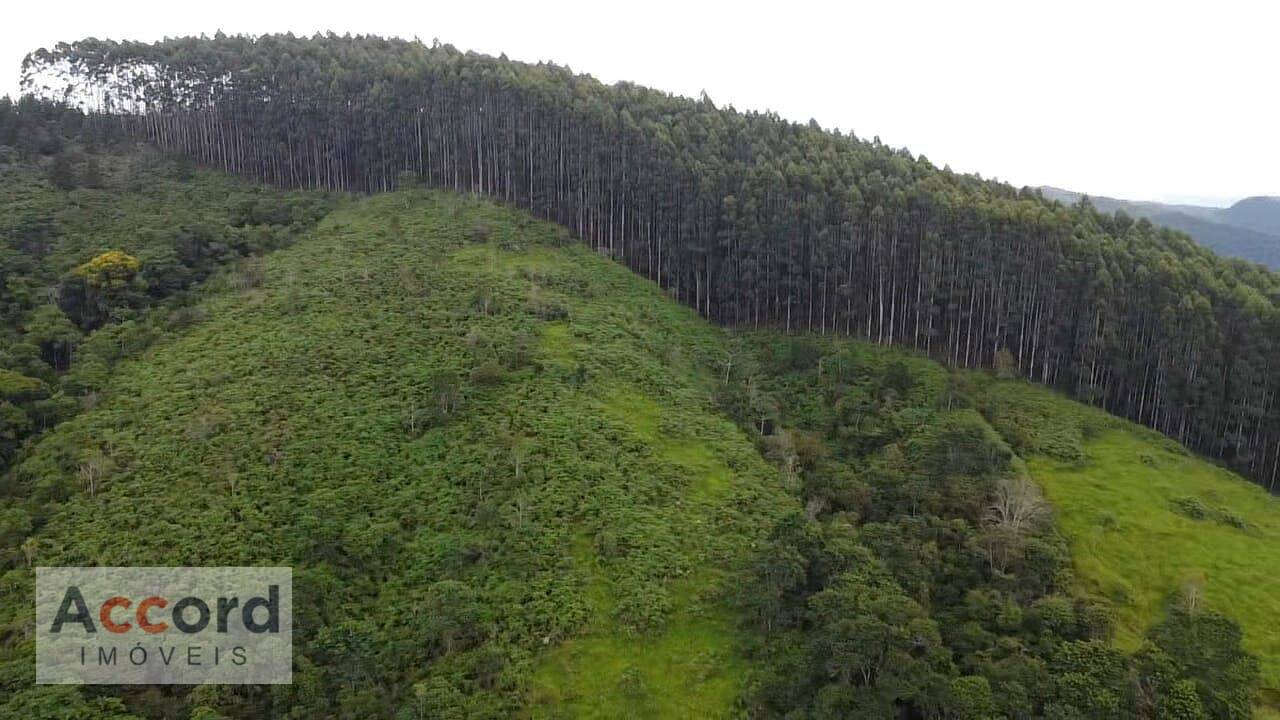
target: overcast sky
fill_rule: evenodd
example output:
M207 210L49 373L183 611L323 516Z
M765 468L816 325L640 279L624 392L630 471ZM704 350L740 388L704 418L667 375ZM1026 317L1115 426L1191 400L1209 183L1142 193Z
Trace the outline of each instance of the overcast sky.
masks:
M787 118L841 128L925 155L936 164L1024 185L1048 184L1122 198L1225 204L1247 195L1280 195L1280 4L1268 1L1062 2L855 2L706 3L657 1L560 3L546 0L462 2L308 2L297 6L267 1L174 2L105 2L9 3L0 26L0 94L17 92L20 60L30 49L85 37L149 40L200 33L345 32L417 37L525 61L552 60L608 82L627 80L692 97L704 89L719 105L775 111Z

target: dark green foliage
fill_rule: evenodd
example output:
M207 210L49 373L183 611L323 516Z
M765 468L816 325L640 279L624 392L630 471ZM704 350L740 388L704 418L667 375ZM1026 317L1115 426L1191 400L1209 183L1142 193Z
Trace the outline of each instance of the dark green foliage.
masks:
M332 200L321 193L286 193L251 187L215 173L183 173L177 162L119 141L118 133L86 120L80 111L26 97L16 104L4 100L0 129L0 185L0 204L5 214L0 226L0 371L12 371L43 380L50 389L48 396L1 408L0 473L6 468L27 440L67 418L104 388L112 368L123 359L139 356L152 342L199 319L191 305L200 293L199 283L235 264L228 283L246 290L255 284L248 259L289 243L326 213ZM40 157L52 137L59 149L51 160Z
M809 576L809 558L816 539L807 536L813 529L800 516L791 516L776 526L768 539L755 554L748 572L751 583L745 588L742 596L750 617L759 630L767 634L797 625L803 612L803 599L807 589Z
M1207 718L1251 718L1259 679L1258 662L1240 649L1241 631L1235 622L1218 613L1196 607L1196 598L1182 598L1170 608L1168 618L1150 632L1150 645L1139 656L1139 661L1147 665L1150 674L1146 691L1157 698L1157 704L1176 704L1185 714L1194 706L1187 691L1193 687Z
M76 178L71 159L67 153L61 152L55 156L49 170L49 181L56 189L66 191L76 188Z
M936 715L946 701L943 689L949 686L950 652L944 647L936 624L918 604L905 595L894 580L873 558L871 553L864 551L848 570L835 577L829 585L809 599L813 657L821 678L816 703L820 715L831 717L884 717L893 714L895 708L904 704L928 715Z
M779 525L746 571L755 579L743 588L743 601L763 636L757 651L764 666L747 707L763 717L1016 717L1033 718L1164 717L1163 712L1194 712L1200 701L1187 695L1188 688L1214 687L1234 697L1252 697L1259 681L1234 638L1237 672L1196 682L1191 664L1172 666L1158 689L1134 690L1151 658L1127 655L1110 645L1114 622L1110 608L1076 596L1067 547L1054 529L1049 507L1002 433L1021 428L1026 447L1044 447L1056 420L1082 438L1101 429L1089 410L1053 407L1038 394L1022 394L1014 385L949 373L931 363L858 344L807 339L813 358L792 364L794 341L759 333L736 363L743 375L754 378L753 393L769 398L779 430L760 436L741 385L726 383L720 404L739 418L792 483L807 513Z
M499 363L493 361L489 361L475 367L471 372L470 378L472 382L478 385L495 385L502 382L505 372L503 368Z
M88 96L112 96L114 117L88 119L82 125L126 131L211 166L281 185L370 191L394 188L406 171L428 185L484 193L568 226L594 250L621 260L709 318L729 324L849 335L914 348L958 366L998 366L1003 375L1029 377L1160 431L1261 481L1270 482L1280 445L1275 338L1280 337L1280 280L1259 266L1217 258L1182 234L1122 215L1099 214L1088 202L1068 207L1038 193L959 174L880 143L756 113L744 113L627 84L607 86L552 64L534 66L423 43L367 37L221 36L144 43L86 40L32 53L26 70L62 72ZM483 222L463 233L477 243L488 242ZM804 347L775 359L806 362Z
M1217 522L1244 530L1249 528L1248 523L1242 518L1226 509L1220 508L1213 508L1196 497L1181 496L1173 499L1170 503L1176 512L1194 520L1205 520Z
M1191 497L1180 497L1174 499L1172 503L1176 511L1193 519L1198 520L1202 520L1210 518L1212 512L1209 507L1199 500Z

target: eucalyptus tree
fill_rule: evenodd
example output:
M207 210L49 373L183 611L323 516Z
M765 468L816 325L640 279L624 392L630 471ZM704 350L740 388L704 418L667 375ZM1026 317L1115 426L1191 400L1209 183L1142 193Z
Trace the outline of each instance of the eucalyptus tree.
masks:
M1273 487L1280 472L1280 405L1277 401L1277 277L1257 266L1217 258L1179 233L1096 211L1086 202L1071 208L1044 199L1036 192L957 173L879 142L715 104L710 98L686 99L624 83L609 86L550 63L531 65L419 42L333 35L218 36L145 43L86 40L32 53L23 65L28 89L53 88L89 109L93 124L121 130L212 166L277 185L356 191L391 190L406 171L432 186L488 195L569 227L582 241L653 280L681 301L720 323L850 335L915 348L960 367L980 367L1011 357L1013 371L1161 431Z

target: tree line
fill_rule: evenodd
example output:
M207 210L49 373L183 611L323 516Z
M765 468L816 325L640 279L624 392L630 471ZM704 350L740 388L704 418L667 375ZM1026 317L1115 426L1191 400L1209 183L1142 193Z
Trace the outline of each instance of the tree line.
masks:
M771 113L746 112L622 83L610 86L553 64L526 64L413 41L330 35L217 36L145 44L90 39L32 53L24 62L25 90L81 104L94 119L221 169L272 184L349 191L393 190L407 173L433 186L483 193L559 223L718 323L858 337L913 348L960 367L999 366L1160 431L1274 489L1280 468L1280 370L1272 366L1280 331L1276 306L1280 282L1261 266L1216 257L1180 233L1125 216L1098 213L1087 201L1068 207L1031 191L936 167L927 158L810 123L790 123Z

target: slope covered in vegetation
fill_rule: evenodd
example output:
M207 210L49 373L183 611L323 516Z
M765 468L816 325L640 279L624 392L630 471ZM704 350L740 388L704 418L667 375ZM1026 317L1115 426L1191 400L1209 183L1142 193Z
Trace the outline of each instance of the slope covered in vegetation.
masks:
M661 715L724 715L745 686L738 627L726 613L725 574L794 501L740 430L712 409L699 365L724 337L625 270L579 246L560 248L557 230L510 211L453 197L400 194L348 204L303 242L269 257L255 286L219 293L203 306L208 317L117 370L100 404L49 433L12 473L5 518L32 518L25 541L11 524L4 587L5 660L2 681L9 714L38 717L74 700L72 690L31 687L31 640L23 640L34 564L269 564L294 566L297 668L294 685L270 690L204 687L187 694L150 690L126 694L129 710L147 716L212 708L228 716L503 717L522 707L613 717L623 704ZM94 467L94 484L82 483L86 463Z
M26 718L131 714L144 717L624 717L804 716L809 717L1243 717L1254 703L1256 685L1277 686L1268 577L1273 507L1261 496L1155 435L1033 388L853 340L718 330L653 287L555 227L471 197L410 191L360 200L258 188L132 147L74 110L28 101L4 119L4 242L5 347L0 361L8 468L3 478L0 715ZM33 565L138 563L293 565L299 623L295 685L280 688L74 689L31 686L30 597Z
M763 114L745 113L624 83L612 87L554 65L531 65L421 43L372 37L218 36L145 43L86 40L34 52L24 65L30 90L83 100L100 121L217 167L277 185L362 190L391 189L405 172L438 186L482 192L568 226L593 247L606 250L708 317L726 323L849 335L919 349L956 366L1001 366L1165 433L1270 487L1280 475L1280 324L1278 276L1256 265L1217 258L1182 234L1128 218L1046 201L1037 192L965 176L880 144Z
M344 202L301 239L252 265L217 268L190 320L107 374L95 403L21 451L4 484L4 573L0 587L0 698L5 716L278 717L711 717L731 715L833 717L1168 717L1175 710L1227 718L1249 712L1257 675L1222 608L1247 615L1245 605L1221 605L1210 590L1206 609L1187 613L1180 586L1144 581L1129 592L1168 601L1131 623L1125 604L1074 576L1068 546L1021 462L1049 442L1015 434L998 410L999 384L897 351L851 341L722 331L556 227L470 197L403 191ZM155 564L286 564L295 568L295 680L291 687L120 688L33 687L28 613L34 565L136 564L140 556ZM1066 494L1062 528L1075 538ZM1066 416L1086 410L1056 398ZM1246 628L1246 647L1266 650Z
M286 192L247 183L225 174L195 169L189 159L169 157L91 125L79 111L26 98L15 106L0 98L0 347L0 474L19 455L25 443L79 411L101 391L114 365L195 319L199 284L223 268L238 266L233 282L256 282L256 256L291 243L327 212L329 197L319 192Z
M1185 449L1151 432L1020 383L1005 383L992 387L987 412L1028 458L1030 474L1042 485L1071 544L1073 561L1082 589L1116 609L1117 645L1132 650L1138 648L1145 633L1165 615L1169 596L1176 593L1238 619L1244 632L1244 646L1260 659L1263 684L1269 703L1280 699L1280 632L1275 620L1280 614L1280 579L1273 570L1280 564L1280 510L1275 499L1232 473L1189 454Z
M1024 383L943 367L927 360L859 343L755 334L743 338L758 375L722 387L726 409L747 425L763 417L785 429L761 441L768 455L795 472L807 522L777 534L765 549L755 592L773 622L760 641L766 668L751 700L762 715L781 715L798 707L814 717L887 717L905 700L924 717L1248 717L1254 709L1260 656L1266 683L1272 683L1277 662L1269 618L1273 602L1257 598L1276 582L1260 578L1272 556L1265 533L1255 538L1255 556L1242 556L1240 541L1175 522L1162 535L1148 530L1164 516L1160 496L1173 490L1214 500L1203 518L1225 523L1273 526L1280 514L1265 494L1236 476L1194 459L1169 439ZM1142 520L1110 527L1118 535L1099 553L1078 518L1110 512ZM1173 462L1198 474L1184 484L1179 476L1124 475L1136 464ZM868 552L891 583L864 566L851 577L828 575L856 552ZM889 617L921 619L895 649ZM1048 458L1088 470L1088 478L1053 474ZM789 561L805 568L803 582L777 571ZM1113 484L1120 487L1124 502L1090 493ZM1099 592L1099 585L1124 577L1124 592ZM1117 451L1105 444L1112 432L1131 441ZM1246 617L1245 653L1233 614ZM1234 517L1229 507L1251 506L1250 521ZM930 673L949 678L947 691L939 691ZM928 654L934 642L947 649L939 658ZM1207 577L1189 585L1183 576L1198 572ZM865 673L862 680L841 680L845 672Z

